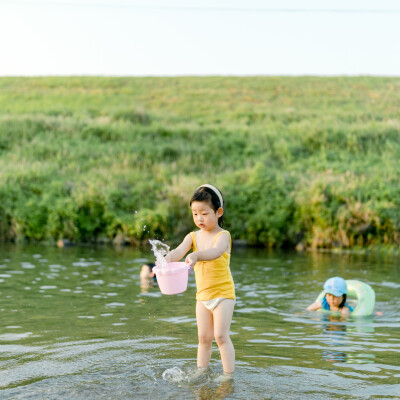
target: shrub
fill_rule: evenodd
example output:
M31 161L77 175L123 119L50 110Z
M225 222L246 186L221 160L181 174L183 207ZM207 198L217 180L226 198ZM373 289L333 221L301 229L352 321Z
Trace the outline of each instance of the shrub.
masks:
M73 224L76 228L77 232L78 240L83 241L89 241L96 240L99 235L106 232L106 228L109 222L110 217L106 211L106 202L102 195L94 191L77 192L74 196L75 206L73 217Z

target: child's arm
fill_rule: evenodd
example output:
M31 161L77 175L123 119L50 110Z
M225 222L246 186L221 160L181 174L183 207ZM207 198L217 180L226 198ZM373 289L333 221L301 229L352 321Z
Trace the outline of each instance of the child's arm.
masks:
M322 305L321 301L317 301L315 302L309 306L307 308L308 311L314 311L319 309L323 306Z
M192 239L190 234L188 234L184 239L180 245L176 248L168 253L165 257L165 260L168 262L180 261L191 248L192 246Z
M341 316L345 317L349 317L351 315L351 311L350 311L349 307L345 306L341 309Z
M228 233L222 233L218 238L215 244L212 248L194 252L187 256L185 262L187 262L193 267L197 261L207 261L216 259L221 256L225 252L226 252L230 245L230 238Z

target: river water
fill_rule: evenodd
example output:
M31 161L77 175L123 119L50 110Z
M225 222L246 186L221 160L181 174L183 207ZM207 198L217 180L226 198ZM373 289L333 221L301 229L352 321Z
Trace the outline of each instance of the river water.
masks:
M166 296L161 294L156 284L142 285L139 278L140 267L145 260L154 261L149 250L74 247L61 249L42 246L4 247L0 247L0 399L11 399L286 399L400 399L400 264L398 258L367 255L340 255L320 253L272 253L260 250L238 249L232 253L231 267L238 297L230 334L236 350L236 369L234 382L215 383L214 379L222 370L218 350L215 345L210 368L201 380L191 384L187 379L196 366L197 336L195 314L195 287L193 273L189 278L189 289L181 295ZM306 312L305 308L317 297L326 278L337 275L349 279L360 279L370 284L376 291L376 312L372 317L355 318L344 321L315 312Z

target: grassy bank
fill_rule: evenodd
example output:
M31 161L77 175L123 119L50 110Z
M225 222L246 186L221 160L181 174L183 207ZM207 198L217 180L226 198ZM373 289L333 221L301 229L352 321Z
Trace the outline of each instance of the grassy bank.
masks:
M251 244L275 247L303 245L307 247L326 248L400 244L400 78L345 77L329 78L305 77L201 77L161 78L48 77L44 78L0 78L0 240L55 240L62 238L78 242L118 238L134 243L153 237L174 240L193 228L187 204L193 188L206 181L220 187L226 198L226 227L231 230L234 239L245 239Z

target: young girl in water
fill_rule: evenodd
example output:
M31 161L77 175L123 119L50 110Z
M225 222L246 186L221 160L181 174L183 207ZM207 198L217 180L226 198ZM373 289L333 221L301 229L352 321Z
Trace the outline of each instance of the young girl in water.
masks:
M341 316L348 317L353 310L351 306L346 303L347 291L347 286L346 282L343 278L339 277L334 277L327 280L324 285L325 296L319 302L319 300L310 305L306 310L311 311L321 309L334 312L340 312Z
M165 258L167 262L179 261L192 249L194 250L184 260L194 268L197 291L196 315L198 330L197 372L202 374L208 366L211 358L212 342L214 337L219 349L224 373L221 380L229 379L233 377L235 362L235 351L229 335L235 301L235 288L229 265L231 248L230 232L222 229L223 223L224 204L221 192L213 185L205 184L196 189L190 201L193 218L195 224L200 230L189 233L178 247L167 254Z

